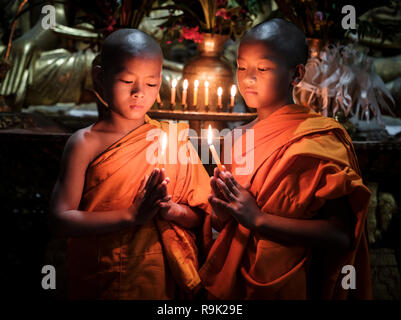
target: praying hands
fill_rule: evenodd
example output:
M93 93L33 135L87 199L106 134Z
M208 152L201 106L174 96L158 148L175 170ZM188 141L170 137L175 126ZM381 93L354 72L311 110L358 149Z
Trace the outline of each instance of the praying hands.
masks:
M221 171L217 168L215 168L214 175L211 179L211 185L213 192L213 194L209 196L209 201L215 213L222 221L227 221L231 215L234 218L242 225L247 228L253 229L257 223L258 219L264 214L260 210L253 195L248 191L250 184L244 187L239 184L232 175L231 173L225 170Z

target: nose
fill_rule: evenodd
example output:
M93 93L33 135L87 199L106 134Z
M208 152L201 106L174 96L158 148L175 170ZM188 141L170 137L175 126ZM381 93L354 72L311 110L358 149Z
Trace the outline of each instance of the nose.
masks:
M137 83L133 85L131 91L131 95L135 98L140 99L144 97L144 94L142 88L140 84Z
M254 73L255 72L248 72L245 77L245 83L248 85L252 85L256 83L256 77Z

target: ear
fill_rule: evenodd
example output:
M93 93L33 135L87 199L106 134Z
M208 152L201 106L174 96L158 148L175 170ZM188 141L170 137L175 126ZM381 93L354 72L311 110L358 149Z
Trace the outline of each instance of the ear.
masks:
M294 71L292 82L292 85L295 86L299 83L300 83L303 78L305 74L305 67L303 64L299 64L295 66Z
M104 83L104 71L100 65L95 65L92 69L92 77L95 91L103 91L104 86L103 81Z

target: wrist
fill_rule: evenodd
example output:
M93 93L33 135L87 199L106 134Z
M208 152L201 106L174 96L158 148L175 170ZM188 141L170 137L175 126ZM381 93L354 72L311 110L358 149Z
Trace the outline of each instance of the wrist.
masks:
M255 232L259 232L262 228L263 230L266 220L266 214L265 214L262 212L255 217L254 224L254 230Z
M123 211L123 215L122 222L124 226L129 227L130 227L134 226L138 224L137 217L138 212L137 208L133 205L132 206L124 210Z

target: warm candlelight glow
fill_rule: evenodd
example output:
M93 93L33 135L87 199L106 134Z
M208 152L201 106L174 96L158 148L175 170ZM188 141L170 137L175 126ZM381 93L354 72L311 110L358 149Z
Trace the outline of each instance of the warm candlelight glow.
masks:
M211 126L209 123L208 131L208 135L207 140L208 138L208 145L212 145L212 131Z
M199 82L200 81L196 80L194 82L194 91L193 102L193 106L196 106L197 104L198 90Z
M208 90L209 86L209 82L207 81L204 82L205 92L205 106L208 106L209 102L208 100L209 96Z
M223 90L222 87L218 87L217 93L218 95L218 107L221 108L222 106L222 94Z
M208 132L208 142L209 148L211 152L213 158L217 166L220 171L224 171L217 153L213 144L213 139L211 126L209 123Z
M185 106L186 106L187 102L186 104L187 97L188 81L186 78L183 83L183 88L182 101L182 105Z
M236 92L236 86L234 85L232 85L231 90L231 96L230 107L234 107L234 103Z
M167 146L168 139L167 138L167 133L165 132L162 133L161 142L161 150L159 156L158 162L160 168L160 164L164 162L164 156Z
M176 92L177 80L175 79L174 78L172 82L171 93L171 105L175 105Z

